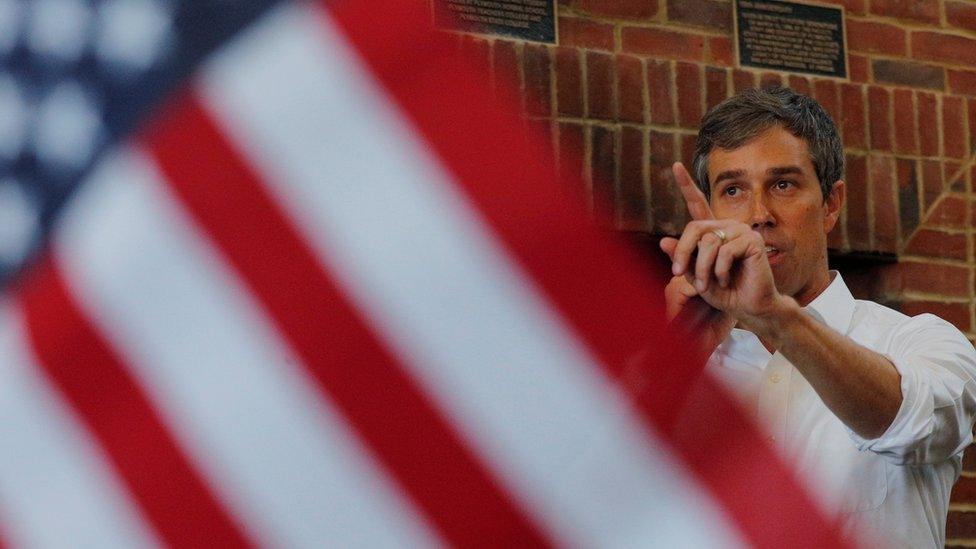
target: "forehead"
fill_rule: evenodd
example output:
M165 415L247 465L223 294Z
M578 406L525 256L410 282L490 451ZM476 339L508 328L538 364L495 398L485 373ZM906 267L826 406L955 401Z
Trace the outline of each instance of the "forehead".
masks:
M774 168L792 166L799 167L805 174L813 176L815 171L806 141L795 136L780 126L772 126L738 148L732 149L715 148L710 153L708 159L709 178L713 181L717 174L728 170L742 171L747 175L763 174Z

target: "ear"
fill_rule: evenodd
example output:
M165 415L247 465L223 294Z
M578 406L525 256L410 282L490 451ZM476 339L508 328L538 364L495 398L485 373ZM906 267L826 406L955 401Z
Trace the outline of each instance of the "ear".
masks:
M824 220L824 230L825 234L829 233L835 226L840 216L846 197L846 189L844 180L838 180L833 185L829 194L824 202L825 215Z

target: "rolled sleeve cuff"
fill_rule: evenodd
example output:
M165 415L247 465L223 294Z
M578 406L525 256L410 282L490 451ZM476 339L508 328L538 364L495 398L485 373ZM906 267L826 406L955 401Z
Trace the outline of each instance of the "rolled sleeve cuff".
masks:
M902 401L895 418L883 434L876 438L870 439L862 437L848 427L848 433L860 451L868 450L882 454L903 455L917 437L920 426L919 419L931 416L931 409L927 413L922 409L926 404L920 399L922 379L916 368L909 367L889 355L884 354L885 358L895 366L901 377L900 385L902 396ZM930 408L932 403L927 403Z

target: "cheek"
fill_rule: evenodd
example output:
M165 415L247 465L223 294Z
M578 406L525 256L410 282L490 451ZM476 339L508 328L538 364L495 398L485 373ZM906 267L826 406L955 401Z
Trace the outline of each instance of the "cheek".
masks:
M712 201L710 206L716 219L731 220L749 223L749 212L747 207L740 203L729 202L727 201L720 203Z

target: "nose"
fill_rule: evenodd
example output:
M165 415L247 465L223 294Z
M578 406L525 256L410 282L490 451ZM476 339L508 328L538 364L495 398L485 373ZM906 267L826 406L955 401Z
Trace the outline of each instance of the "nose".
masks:
M752 201L749 222L753 229L760 229L764 227L770 227L775 225L775 220L767 206L766 201L766 197L761 193L756 193Z

